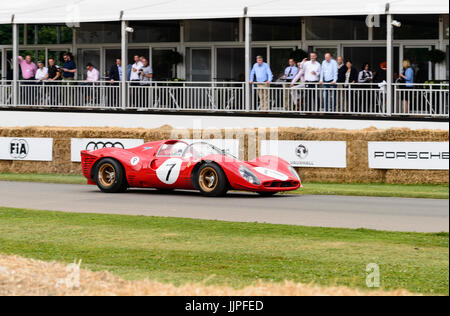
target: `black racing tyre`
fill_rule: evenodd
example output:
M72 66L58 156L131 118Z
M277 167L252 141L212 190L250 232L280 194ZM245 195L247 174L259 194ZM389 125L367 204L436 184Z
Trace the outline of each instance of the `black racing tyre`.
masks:
M196 175L196 186L204 196L211 197L225 196L228 191L228 181L226 176L222 168L215 163L204 163L199 169Z
M258 194L264 197L271 197L277 194L279 192L258 192Z
M125 192L128 188L125 171L122 165L117 161L113 159L107 158L100 161L97 166L95 173L95 179L100 190L105 193L118 193Z

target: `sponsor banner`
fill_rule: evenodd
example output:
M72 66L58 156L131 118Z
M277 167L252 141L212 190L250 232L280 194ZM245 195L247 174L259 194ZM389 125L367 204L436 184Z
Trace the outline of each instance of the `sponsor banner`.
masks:
M19 138L0 138L0 160L11 160L34 161L53 161L53 138Z
M239 158L240 146L240 141L237 139L193 139L195 140L189 139L182 139L189 144L200 142L203 142L208 143L220 149L224 150L229 154L237 158Z
M347 147L346 142L326 141L285 141L267 140L261 142L261 156L266 155L272 155L277 156L289 162L294 167L305 167L314 168L318 167L327 168L347 168Z
M144 144L144 139L104 139L72 138L71 141L71 162L81 162L81 156L80 152L84 150L97 150L110 147L115 148L127 149L134 148L140 146Z
M369 167L372 169L395 169L418 170L449 170L449 142L368 142Z

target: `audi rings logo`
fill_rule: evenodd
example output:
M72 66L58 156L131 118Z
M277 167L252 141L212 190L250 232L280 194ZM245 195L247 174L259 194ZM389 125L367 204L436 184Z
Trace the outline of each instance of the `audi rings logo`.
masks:
M309 153L309 149L304 145L299 145L296 149L296 154L300 159L304 159L308 157Z
M10 156L14 159L24 159L28 156L29 152L29 145L27 141L23 139L13 139L10 143Z
M122 143L118 142L89 142L86 147L86 150L89 151L93 151L106 148L116 148L125 149L125 147Z

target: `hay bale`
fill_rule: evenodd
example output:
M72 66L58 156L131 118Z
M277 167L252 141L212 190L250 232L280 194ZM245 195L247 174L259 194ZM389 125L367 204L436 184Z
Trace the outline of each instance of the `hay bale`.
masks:
M54 139L53 162L4 161L0 161L0 172L27 173L44 173L81 174L81 164L71 162L70 143L71 138L132 138L143 139L147 142L165 139L191 139L195 138L206 139L240 139L240 159L251 160L260 154L260 141L264 139L321 141L347 141L347 169L311 168L301 168L299 172L304 181L313 182L379 183L430 183L449 184L448 171L390 170L378 170L370 169L368 165L368 141L404 141L419 142L423 141L448 142L449 138L449 131L427 130L412 130L404 128L395 128L384 130L370 128L359 130L301 128L219 129L200 130L190 129L174 129L166 124L160 128L151 129L137 128L77 128L55 127L32 127L0 128L0 137L41 137Z

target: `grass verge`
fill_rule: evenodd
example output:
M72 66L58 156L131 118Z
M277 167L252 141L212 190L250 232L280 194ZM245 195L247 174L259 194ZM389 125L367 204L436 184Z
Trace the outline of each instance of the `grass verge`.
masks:
M358 196L393 197L416 198L449 199L449 185L407 185L385 184L343 184L321 183L305 183L304 188L288 194L317 195L335 195ZM86 184L86 180L83 176L75 175L41 174L22 174L0 173L0 181L18 181L65 184Z
M346 286L366 290L366 266L372 262L380 266L381 286L385 290L405 289L414 293L449 295L449 233L431 234L386 232L378 231L304 227L249 223L233 223L187 219L66 213L4 208L0 208L0 253L48 261L71 263L76 259L82 259L84 267L96 271L109 271L128 280L149 279L176 285L203 282L207 285L229 285L235 287L251 285L260 280L267 282L282 282L286 280L307 284L311 282L323 286Z

